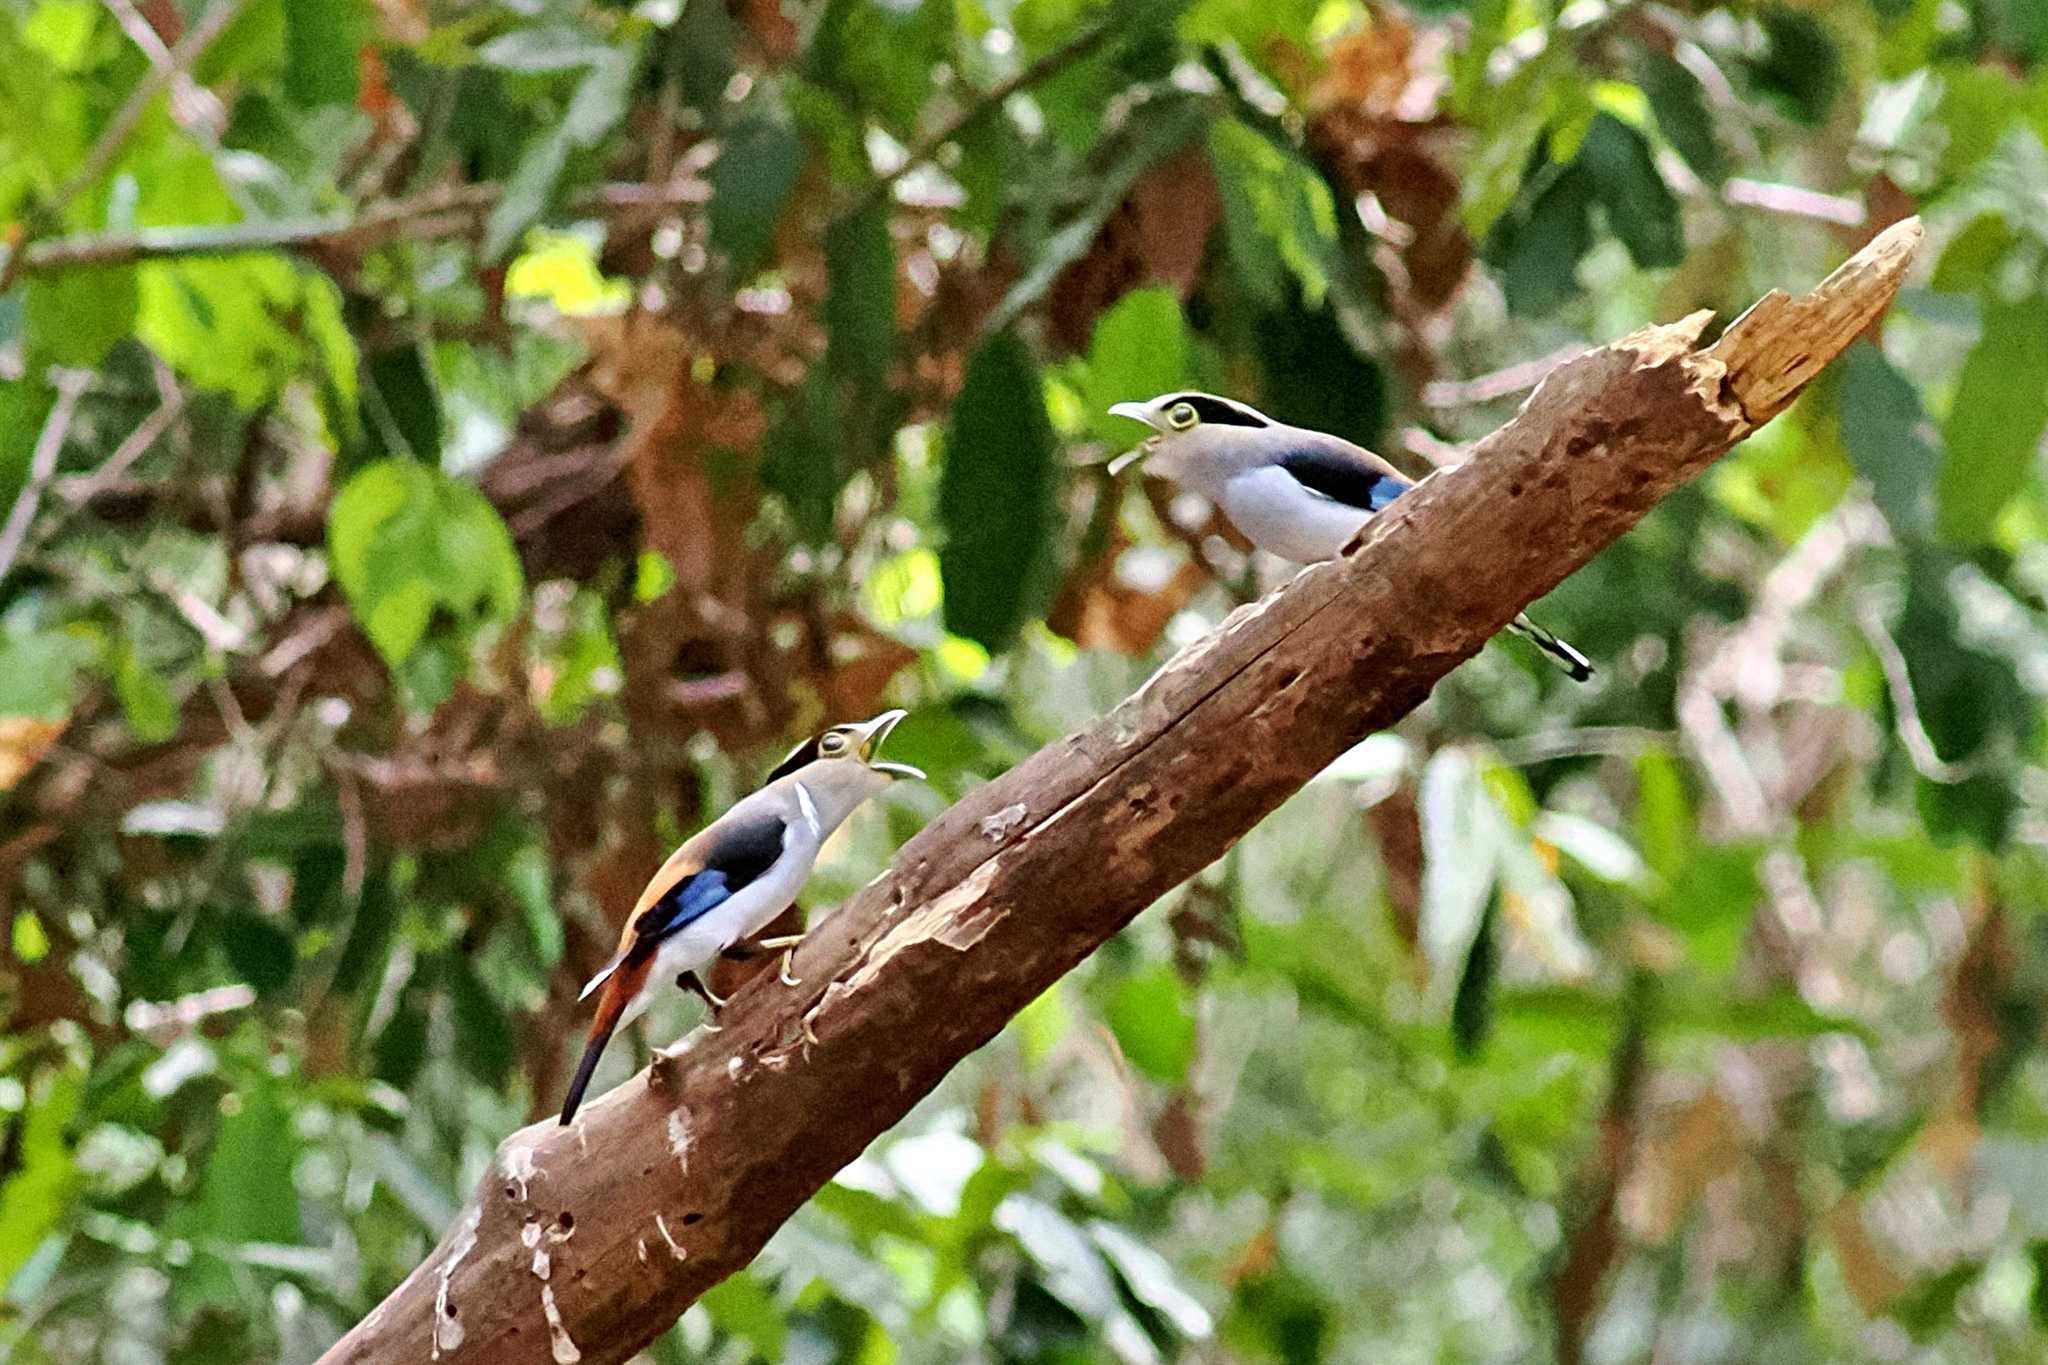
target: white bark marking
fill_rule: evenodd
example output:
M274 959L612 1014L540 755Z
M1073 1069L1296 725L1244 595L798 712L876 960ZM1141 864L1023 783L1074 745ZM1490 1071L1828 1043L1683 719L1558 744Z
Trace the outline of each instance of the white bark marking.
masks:
M552 1356L557 1365L573 1365L581 1360L581 1352L565 1328L551 1285L543 1285L541 1295L543 1309L550 1333Z
M449 1298L450 1281L458 1265L476 1246L482 1211L479 1204L470 1209L440 1271L434 1310L432 1342L432 1359L438 1360L444 1352L458 1349L464 1340L465 1331Z

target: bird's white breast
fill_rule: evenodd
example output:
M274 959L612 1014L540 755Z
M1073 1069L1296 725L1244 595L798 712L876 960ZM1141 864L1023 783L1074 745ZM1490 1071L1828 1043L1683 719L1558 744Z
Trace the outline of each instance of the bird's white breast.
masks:
M1336 557L1373 513L1310 492L1283 468L1273 465L1238 473L1225 481L1218 500L1233 524L1260 549L1295 562L1308 563Z
M756 936L795 901L810 875L822 843L822 831L811 821L799 817L788 824L782 853L764 873L710 911L687 924L661 944L645 991L649 994L673 983L678 973L708 968L725 949Z

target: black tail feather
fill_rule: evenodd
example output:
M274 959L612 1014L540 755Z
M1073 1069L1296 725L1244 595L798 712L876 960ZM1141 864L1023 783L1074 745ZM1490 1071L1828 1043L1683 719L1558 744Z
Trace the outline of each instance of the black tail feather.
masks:
M1575 681L1583 682L1590 678L1594 670L1590 662L1580 651L1523 615L1509 623L1509 629L1524 636L1537 646L1553 664L1561 669Z
M607 1027L600 1032L594 1030L568 1089L560 1119L562 1125L569 1124L577 1111L611 1035L612 1029Z

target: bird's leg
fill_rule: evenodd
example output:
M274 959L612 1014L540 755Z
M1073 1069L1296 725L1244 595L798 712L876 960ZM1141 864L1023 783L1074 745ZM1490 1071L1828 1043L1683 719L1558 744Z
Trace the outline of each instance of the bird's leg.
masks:
M695 971L683 971L676 979L678 987L692 992L699 996L707 1006L708 1019L702 1026L706 1031L717 1032L721 1029L718 1018L727 1001L715 995Z
M795 949L803 940L806 935L796 934L770 939L759 940L759 946L765 950L784 949L778 972L778 980L787 987L797 987L803 983L790 973Z
M787 987L801 986L801 981L789 974L795 948L806 935L796 934L741 942L728 947L723 954L726 958L738 961L748 960L761 953L781 949L785 951L778 972L778 980Z

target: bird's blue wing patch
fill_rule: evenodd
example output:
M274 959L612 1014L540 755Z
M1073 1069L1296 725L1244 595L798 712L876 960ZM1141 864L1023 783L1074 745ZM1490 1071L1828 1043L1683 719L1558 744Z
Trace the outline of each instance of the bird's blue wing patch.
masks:
M643 951L719 906L764 874L782 853L787 827L778 815L766 814L736 822L729 820L713 828L711 842L703 853L704 865L676 881L634 921L637 951Z
M1403 481L1389 476L1382 476L1373 487L1369 496L1369 508L1375 512L1381 511L1399 496L1409 490L1413 486Z
M644 944L652 943L670 935L729 899L734 890L725 871L716 868L702 870L683 880L643 913L637 927L639 941Z

